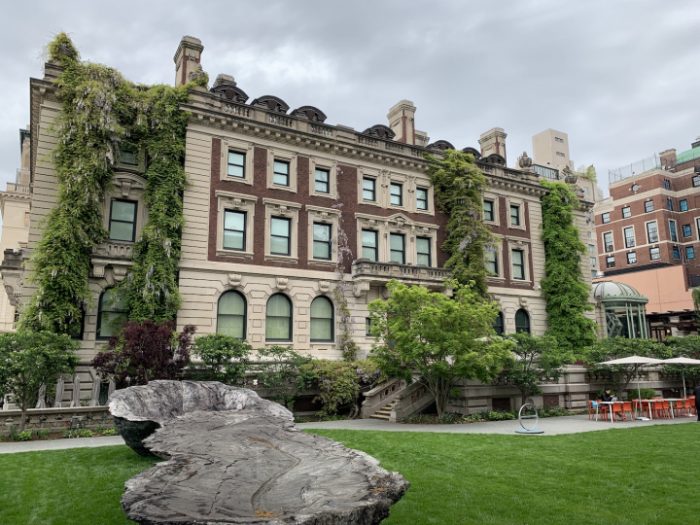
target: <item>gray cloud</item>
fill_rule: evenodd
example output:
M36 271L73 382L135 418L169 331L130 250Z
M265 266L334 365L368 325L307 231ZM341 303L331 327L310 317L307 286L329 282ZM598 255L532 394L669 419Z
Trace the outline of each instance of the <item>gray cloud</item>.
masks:
M423 2L391 1L202 1L197 5L158 1L124 1L112 5L95 1L25 2L13 6L0 23L0 94L0 181L12 180L19 161L17 130L29 121L28 77L41 76L45 46L57 31L69 32L84 59L114 66L132 80L147 83L171 83L174 78L173 53L184 34L196 35L206 45L202 63L212 79L219 73L232 74L251 97L274 93L294 107L310 103L324 110L332 123L343 123L359 130L385 121L388 108L403 97L417 104L417 127L428 132L432 139L447 139L459 147L476 146L479 133L498 125L508 132L509 163L524 150L531 151L531 135L550 127L568 132L575 163L597 165L602 185L607 183L607 171L672 146L684 150L700 131L691 109L700 83L697 31L700 12L691 0L668 2L645 0L566 2L554 0L503 0L497 3L453 1Z

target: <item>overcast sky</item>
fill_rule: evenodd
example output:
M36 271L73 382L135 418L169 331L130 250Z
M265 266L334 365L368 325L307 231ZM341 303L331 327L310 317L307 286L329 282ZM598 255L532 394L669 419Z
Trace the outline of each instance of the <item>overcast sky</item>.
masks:
M181 6L176 1L24 1L5 6L0 23L0 184L13 180L20 160L18 130L29 122L29 77L41 77L47 44L60 30L70 34L83 59L116 67L129 79L143 83L173 83L174 75L173 55L183 34L199 37L205 46L202 62L212 81L220 73L232 74L251 99L266 94L276 95L293 107L315 105L327 114L329 124L343 124L361 131L377 123L386 124L387 109L403 98L417 104L416 127L427 132L432 140L447 139L457 147L475 146L481 132L497 126L506 129L509 166L523 150L532 155L531 135L551 127L568 133L575 166L595 164L601 186L607 186L607 171L671 147L684 151L700 133L697 99L700 94L700 3L692 1L607 0L567 1L558 0L444 1L379 0L213 1L188 2Z

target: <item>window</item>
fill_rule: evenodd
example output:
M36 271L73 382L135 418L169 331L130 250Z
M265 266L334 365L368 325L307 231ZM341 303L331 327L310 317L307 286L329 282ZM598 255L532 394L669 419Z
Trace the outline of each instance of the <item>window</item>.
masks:
M310 339L313 342L332 342L334 339L334 311L332 302L327 298L323 296L319 296L312 301L310 310L311 314Z
M493 327L496 334L499 335L503 335L504 333L504 320L503 313L499 311L494 321Z
M403 196L402 194L403 188L402 184L396 183L390 183L390 204L393 206L403 206Z
M648 243L654 243L658 242L658 230L656 221L646 223L647 239Z
M678 246L677 245L673 245L672 248L672 258L675 259L680 259L680 250Z
M493 222L495 217L494 212L494 202L490 200L484 200L483 207L483 213L485 221Z
M622 215L622 218L627 218L631 217L631 210L630 206L625 206L627 207L623 207L621 211Z
M520 226L521 222L520 215L520 206L518 205L510 205L510 222L512 226Z
M526 310L522 309L517 310L515 315L516 333L530 333L530 320L529 315Z
M315 175L314 182L315 192L320 193L330 193L330 170L322 168L315 168Z
M629 252L626 254L627 258L627 263L630 264L635 264L637 263L637 259L636 252Z
M244 179L245 177L245 165L246 157L245 153L242 153L234 151L228 151L227 176Z
M365 335L368 336L372 336L372 325L373 325L371 317L366 317L365 320Z
M700 187L700 175L694 175L692 178L692 183L693 187Z
M644 208L645 212L650 212L654 210L654 204L653 200L646 200L644 203Z
M405 264L405 237L403 234L391 233L390 236L390 261L396 263Z
M289 256L291 253L290 249L291 245L291 220L287 218L275 217L271 217L270 228L270 254L277 255L282 255Z
M690 224L686 224L682 226L682 235L685 237L690 237L692 234L692 229Z
M225 210L224 217L224 231L223 248L226 249L245 251L246 243L246 213L244 212Z
M679 202L679 211L683 212L688 211L688 203L687 199L680 199Z
M674 209L673 200L671 197L667 197L666 206L667 209L671 211L675 210Z
M557 151L556 154L556 155L561 157L565 157L565 154L562 152Z
M631 248L635 246L635 239L634 228L632 227L627 227L622 231L624 231L625 245L626 248Z
M675 220L669 220L669 230L670 238L672 242L677 242L678 240L677 225L677 221Z
M606 212L601 214L601 219L603 224L606 224L610 222L610 213L608 212Z
M428 266L428 267L432 266L431 247L431 238L427 237L416 237L417 265Z
M376 201L376 179L372 178L363 177L362 186L362 193L364 201Z
M659 260L660 258L660 248L658 247L653 247L651 248L650 249L650 260Z
M487 247L485 250L485 264L488 275L493 276L497 276L499 275L497 251L494 247Z
M614 249L613 240L613 236L612 232L605 232L603 235L603 243L605 252L612 252Z
M266 340L271 341L292 341L292 305L290 300L285 294L274 294L269 299L267 303L266 320Z
M374 230L370 230L362 229L362 258L367 259L374 262L378 261L378 232Z
M331 224L319 223L313 223L313 259L331 260L331 251L332 235Z
M615 256L609 256L607 257L606 258L606 266L607 268L611 268L615 267Z
M666 189L671 189L671 181L668 179L664 179L663 182L663 187Z
M686 260L691 260L695 258L695 251L693 246L686 246L685 249Z
M241 339L245 339L246 335L246 325L247 307L245 298L239 292L231 290L224 293L220 296L218 303L216 333L234 337Z
M288 161L274 160L273 167L273 184L281 186L290 186L290 164Z
M554 138L556 142L564 143L562 142L564 142L563 138L555 136Z
M99 300L96 334L97 339L108 339L118 334L128 317L127 301L125 297L117 292L116 288L109 288L102 293Z
M419 210L428 210L428 189L420 187L416 187L416 208Z
M513 279L520 280L524 280L525 278L524 251L519 249L515 249L511 251L511 259L513 274Z
M137 203L134 201L121 200L117 199L112 199L110 208L109 231L109 239L113 240L122 241L135 242L136 225Z

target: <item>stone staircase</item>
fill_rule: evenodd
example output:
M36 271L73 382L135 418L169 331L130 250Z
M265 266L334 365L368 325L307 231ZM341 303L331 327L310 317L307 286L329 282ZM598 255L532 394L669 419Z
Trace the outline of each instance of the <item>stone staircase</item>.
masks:
M387 404L383 406L378 410L371 415L370 414L370 418L375 419L379 419L389 421L391 413L398 401L398 399L394 399L394 400Z

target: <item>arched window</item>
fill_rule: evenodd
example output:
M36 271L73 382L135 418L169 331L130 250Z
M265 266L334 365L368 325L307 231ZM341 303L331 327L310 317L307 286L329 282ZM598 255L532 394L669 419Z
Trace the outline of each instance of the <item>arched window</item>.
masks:
M312 342L330 342L334 340L334 314L333 303L326 297L322 296L318 296L311 302L311 331L310 338Z
M221 295L218 302L217 319L217 333L234 337L241 339L245 339L246 335L246 326L247 308L246 301L243 295L236 291L228 291Z
M530 319L529 315L525 309L519 309L515 315L516 333L530 333Z
M121 328L128 318L128 312L126 298L121 294L119 294L115 288L108 288L100 295L98 310L97 333L96 335L97 339L107 339L117 335Z
M270 297L267 303L266 322L266 340L271 341L292 341L292 304L289 298L283 294L275 294Z
M494 321L493 327L497 335L503 335L504 333L504 320L503 313L499 311Z

